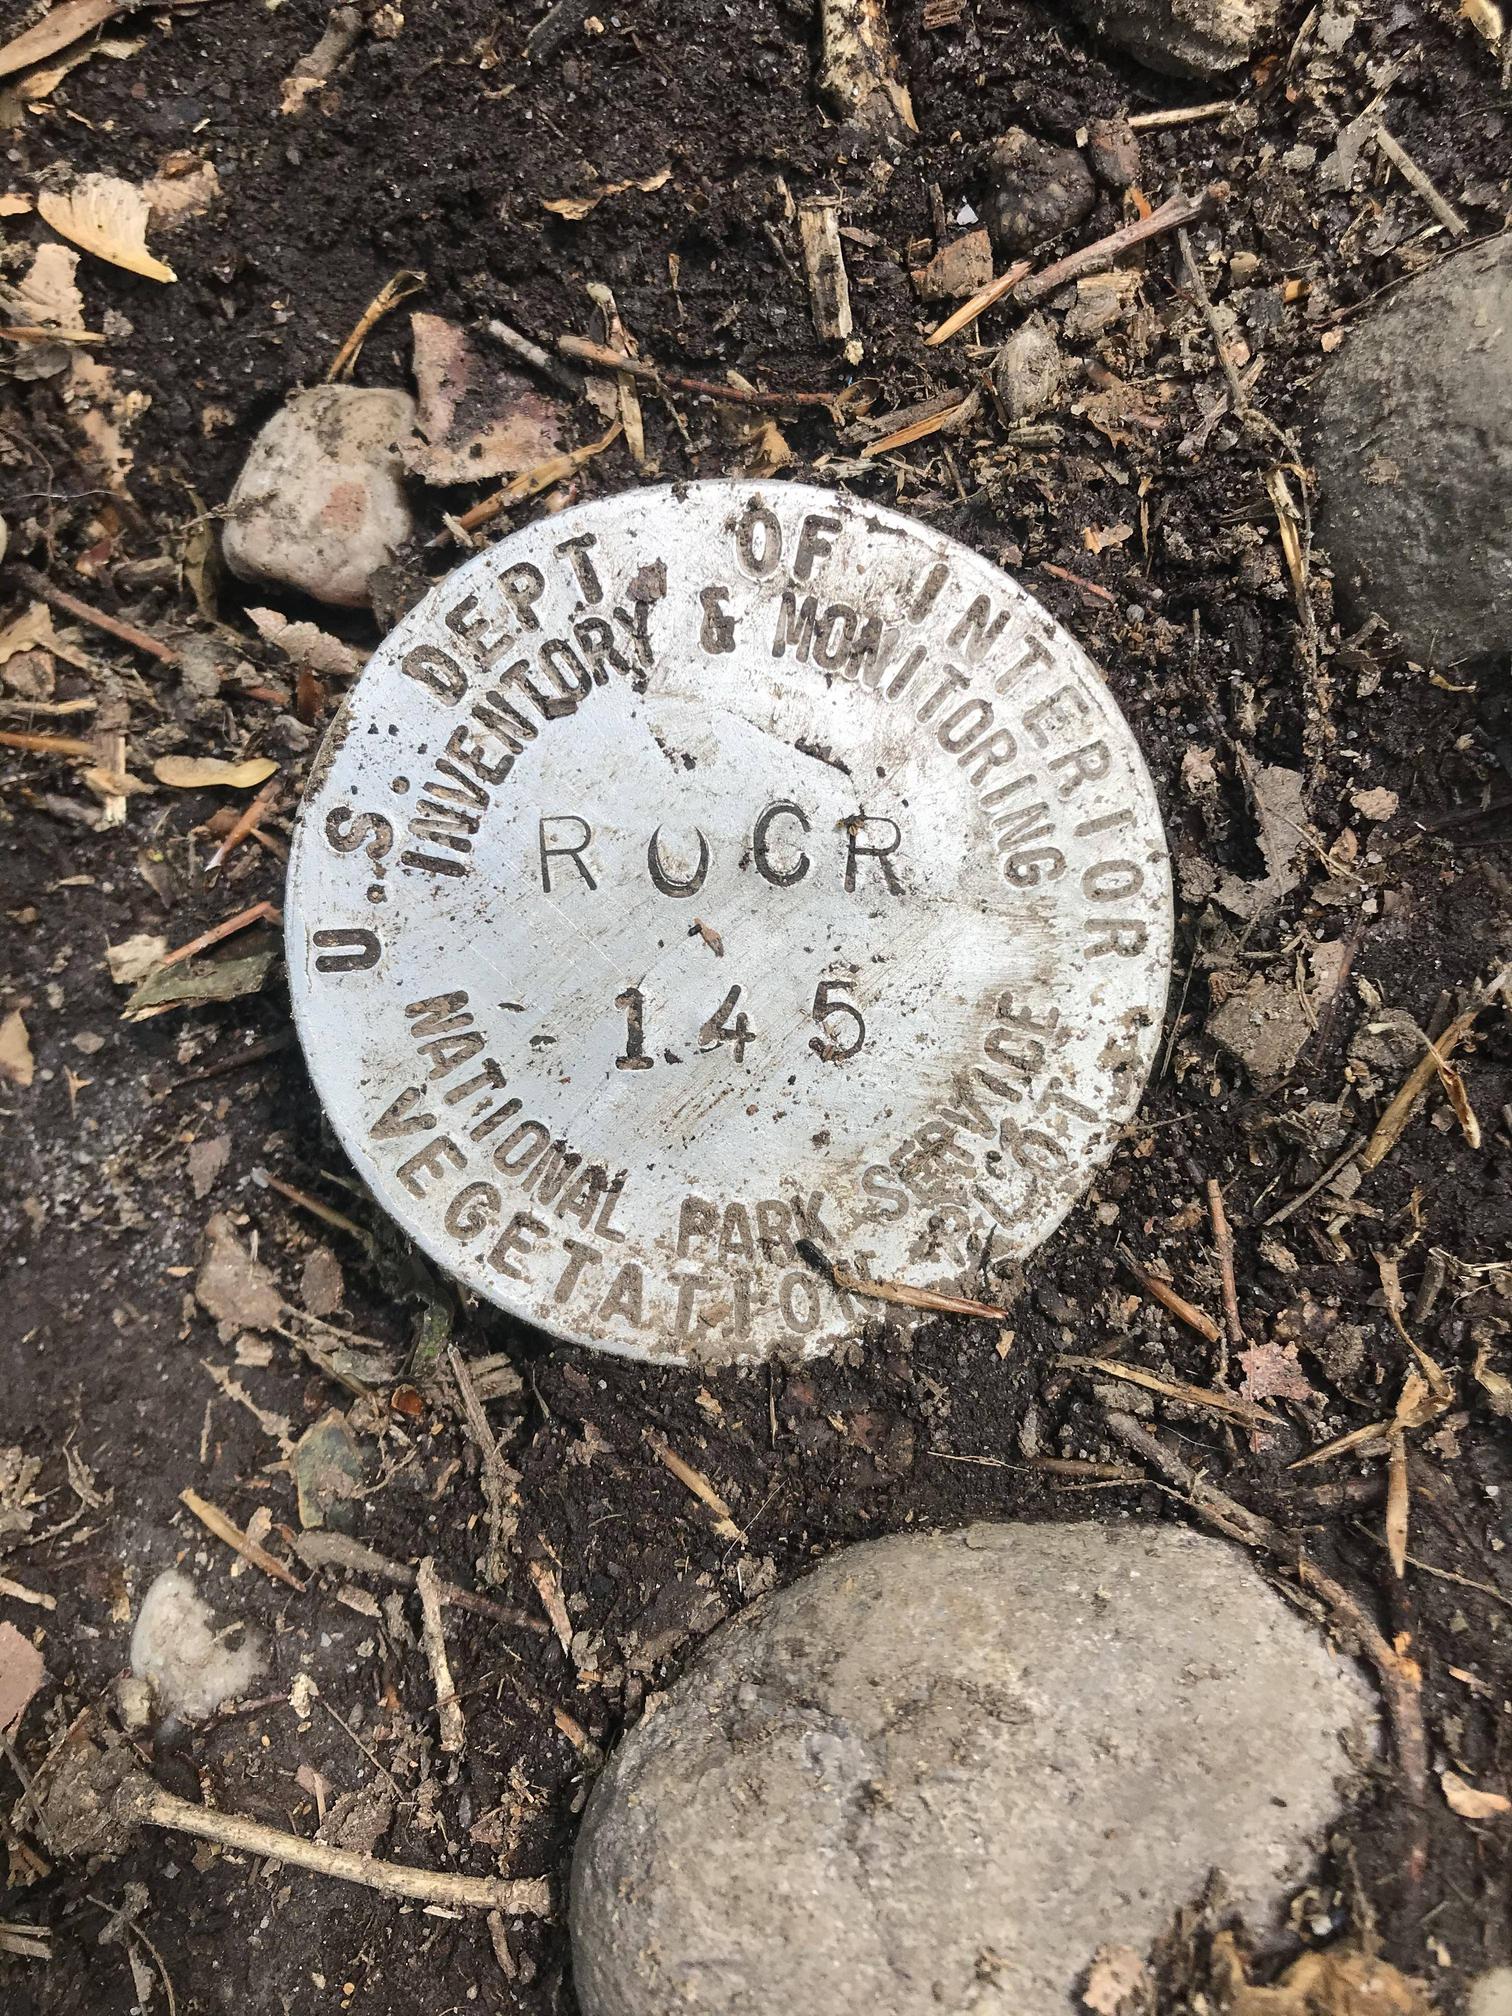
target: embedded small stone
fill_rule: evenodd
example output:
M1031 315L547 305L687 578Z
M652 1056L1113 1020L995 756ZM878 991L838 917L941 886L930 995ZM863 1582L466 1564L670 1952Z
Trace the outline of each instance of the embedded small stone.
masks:
M1512 244L1500 234L1411 278L1356 324L1322 374L1313 450L1320 481L1319 535L1334 565L1336 599L1353 625L1380 614L1414 659L1442 667L1512 652Z
M993 386L1006 419L1017 422L1032 419L1054 401L1062 380L1062 358L1053 328L1042 314L1034 313L1001 346L992 366Z
M1012 128L992 146L987 161L988 193L984 212L993 243L1001 255L1027 252L1077 225L1089 215L1095 202L1095 187L1089 170L1079 153L1044 142L1020 128Z
M258 434L232 492L222 541L227 565L243 579L273 582L339 606L363 606L369 599L369 576L389 562L414 528L403 486L400 450L415 430L416 402L403 391L326 385L294 394Z
M1138 183L1141 170L1139 139L1125 118L1090 119L1087 128L1087 154L1094 176L1108 188L1120 192Z
M1202 77L1219 75L1244 63L1260 43L1275 34L1279 23L1279 0L1072 0L1092 31L1154 70L1175 75Z
M1099 1950L1143 1951L1219 1868L1231 1901L1258 1934L1299 1880L1374 1738L1373 1700L1361 1676L1226 1543L1174 1527L1002 1524L853 1545L717 1631L612 1756L591 1797L574 1860L571 1914L575 1980L584 2016L754 2016L823 2010L829 2016L922 2016L990 2006L1021 2016L1067 2016Z

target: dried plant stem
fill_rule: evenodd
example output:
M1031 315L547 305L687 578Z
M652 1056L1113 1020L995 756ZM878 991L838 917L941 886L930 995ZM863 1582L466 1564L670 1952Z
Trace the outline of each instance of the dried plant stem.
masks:
M1220 1348L1217 1375L1220 1384L1228 1378L1230 1355L1236 1356L1246 1348L1247 1341L1243 1327L1238 1303L1233 1239L1219 1182L1211 1178L1206 1181L1206 1193L1219 1265L1225 1328L1225 1336Z
M1367 1172L1376 1168L1395 1146L1431 1082L1439 1076L1444 1063L1467 1037L1485 1006L1504 990L1512 973L1512 967L1504 968L1489 984L1480 998L1453 1020L1415 1066L1386 1109L1359 1156L1361 1168Z
M220 1845L360 1885L393 1896L464 1909L496 1909L512 1915L548 1916L552 1909L550 1886L546 1878L508 1879L412 1868L303 1838L246 1817L200 1807L154 1786L146 1796L144 1818L158 1826L185 1832Z
M168 665L177 665L180 661L180 652L133 625L95 609L54 584L30 566L18 561L11 561L6 569L11 578L30 594L46 602L57 610L93 627Z
M794 391L790 392L767 392L669 373L641 359L570 333L558 338L558 347L562 354L597 370L623 374L663 390L708 397L767 410L780 410L797 406L834 406L845 398L843 393Z

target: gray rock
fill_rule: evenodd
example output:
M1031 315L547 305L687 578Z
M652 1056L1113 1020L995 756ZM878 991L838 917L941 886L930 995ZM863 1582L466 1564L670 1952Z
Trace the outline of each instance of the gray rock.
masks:
M1468 2000L1469 2016L1512 2016L1512 1967L1504 1965L1490 1969L1475 1979L1470 1988Z
M1321 376L1313 449L1321 484L1320 534L1335 566L1337 597L1352 622L1377 612L1397 631L1411 656L1440 666L1512 651L1512 241L1500 234L1411 279L1355 325Z
M226 562L243 579L278 583L339 606L363 606L369 599L369 577L390 561L414 527L403 487L399 448L415 431L416 403L405 391L327 385L295 393L258 434L232 492L222 539Z
M1076 10L1096 33L1138 59L1150 69L1179 76L1204 77L1219 75L1245 62L1258 45L1277 33L1280 13L1279 0L1072 0Z
M1023 253L1075 226L1089 215L1095 201L1095 184L1079 153L1044 142L1020 128L1012 128L990 148L987 159L988 193L984 207L985 219L995 247L1002 255Z
M1001 345L992 366L993 387L1008 421L1031 420L1054 401L1062 382L1062 359L1055 333L1044 316L1035 312Z
M1227 1544L1175 1528L981 1524L949 1535L901 1536L849 1548L713 1634L686 1673L622 1743L594 1789L576 1851L571 1910L575 1978L584 2016L937 2016L943 2011L1069 2016L1073 1991L1099 1945L1145 1946L1218 1865L1251 1925L1265 1923L1339 1805L1340 1783L1373 1739L1371 1695L1361 1679Z

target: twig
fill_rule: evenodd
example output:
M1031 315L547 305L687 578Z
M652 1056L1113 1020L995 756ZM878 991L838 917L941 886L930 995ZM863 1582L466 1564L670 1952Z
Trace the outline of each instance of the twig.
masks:
M836 1267L830 1270L830 1278L836 1288L862 1297L933 1312L979 1318L1003 1324L1010 1320L1009 1312L993 1305L898 1283L865 1279Z
M0 731L0 747L8 747L32 753L53 754L79 758L97 758L98 752L92 742L79 738L20 731Z
M512 506L567 478L613 444L623 431L622 423L617 419L600 438L580 448L552 457L519 473L499 490L448 523L448 531L430 541L431 548L443 544L447 537L459 533L464 535L497 517Z
M1206 192L1196 197L1174 195L1152 213L1067 256L1020 283L1012 292L1015 305L1028 308L1049 297L1069 282L1110 268L1124 253L1142 243L1202 219L1209 212L1212 200Z
M280 781L275 775L262 787L244 809L206 864L207 874L220 868L240 843L253 833L261 820L272 808L280 790Z
M673 1451L662 1437L648 1430L645 1439L658 1460L702 1503L715 1514L715 1530L722 1537L743 1545L747 1536L735 1521L729 1505L705 1476Z
M1231 409L1237 415L1243 414L1248 404L1245 388L1234 363L1228 353L1213 303L1196 261L1187 231L1183 228L1177 232L1178 244L1189 285L1201 309L1213 343L1217 359L1228 386Z
M387 314L423 289L428 277L425 272L405 269L392 276L370 302L340 347L326 375L328 383L350 376L368 334Z
M1216 1179L1208 1178L1206 1184L1206 1192L1219 1266L1226 1337L1218 1355L1217 1378L1220 1385L1227 1380L1231 1354L1237 1356L1247 1345L1239 1309L1235 1271L1234 1244L1220 1185Z
M1171 108L1131 115L1127 122L1132 131L1145 131L1175 127L1221 117L1235 108L1235 101L1210 101L1196 106Z
M1440 223L1457 239L1467 235L1468 225L1440 193L1432 181L1383 124L1376 124L1373 136L1377 147L1428 206Z
M441 1605L434 1557L426 1556L417 1564L415 1584L421 1608L422 1643L432 1675L440 1724L440 1747L448 1753L461 1753L466 1747L464 1716L449 1665L441 1614Z
M581 397L584 390L583 380L541 346L499 319L493 317L485 325L486 332L498 343L573 398Z
M108 340L104 333L36 325L0 326L0 339L15 341L59 342L89 345L102 343Z
M1396 1757L1414 1813L1407 1872L1414 1883L1420 1880L1426 1857L1424 1821L1428 1775L1426 1739L1421 1706L1421 1673L1415 1661L1394 1649L1355 1597L1322 1571L1273 1522L1249 1511L1194 1471L1169 1446L1125 1414L1110 1410L1105 1417L1110 1433L1147 1462L1186 1498L1192 1509L1220 1531L1291 1568L1302 1587L1321 1597L1377 1671L1391 1724Z
M307 1587L280 1561L235 1524L225 1513L191 1489L185 1488L179 1495L181 1501L207 1529L251 1564L300 1593Z
M273 1175L264 1168L254 1171L255 1180L265 1185L322 1221L354 1237L371 1252L373 1245L372 1235L354 1220L301 1189Z
M264 900L241 911L164 956L156 970L160 972L207 949L239 931L259 922L266 922L276 928L282 924L282 914L276 906Z
M513 1535L518 1521L511 1507L520 1477L504 1459L465 1361L453 1343L448 1345L448 1359L462 1404L465 1421L479 1452L482 1486L487 1513L488 1543L482 1566L484 1579L495 1586L503 1582L508 1575L507 1542Z
M226 1847L353 1883L387 1894L440 1905L471 1909L497 1909L512 1915L548 1916L552 1909L551 1889L547 1878L507 1879L416 1869L307 1839L242 1816L200 1807L152 1785L145 1795L143 1818L155 1825L181 1831Z
M1058 1367L1077 1370L1099 1377L1107 1376L1136 1385L1182 1404L1214 1412L1233 1419L1248 1427L1286 1425L1283 1421L1248 1402L1182 1381L1165 1379L1141 1367L1121 1364L1117 1361L1079 1354L1062 1353L1053 1360Z
M334 1532L312 1531L299 1534L294 1544L301 1559L312 1568L338 1568L355 1575L367 1575L406 1588L414 1588L416 1571L411 1566L395 1561L358 1541ZM436 1582L441 1601L449 1607L469 1610L505 1625L543 1635L549 1628L540 1620L503 1605L486 1596L445 1581Z
M621 372L664 391L675 391L770 410L801 406L833 407L846 401L846 393L814 392L767 392L669 373L649 362L570 333L559 336L558 347L561 353L604 372Z
M984 312L1011 291L1030 272L1032 262L1025 260L1012 265L959 307L925 338L925 347L937 347L972 323Z
M1505 968L1491 981L1480 998L1453 1020L1412 1070L1384 1112L1360 1154L1360 1166L1366 1173L1376 1168L1395 1147L1431 1082L1437 1078L1444 1062L1468 1036L1485 1006L1502 992L1512 974L1512 967Z
M11 577L28 592L59 610L168 665L179 665L181 655L178 650L134 626L95 609L54 584L30 566L14 560L8 563L7 570Z
M539 1559L532 1559L527 1566L530 1577L565 1654L570 1655L573 1630L558 1578L549 1564Z
M25 1603L29 1605L50 1610L56 1609L56 1598L49 1594L36 1591L5 1576L0 1576L0 1597Z
M1221 1343L1222 1337L1218 1325L1203 1311L1180 1294L1171 1284L1140 1266L1126 1248L1120 1248L1125 1265L1144 1290L1180 1321L1186 1324L1207 1342L1215 1346Z
M1365 1135L1355 1135L1336 1159L1307 1188L1259 1222L1262 1228L1284 1223L1330 1183L1358 1156L1366 1141Z
M953 428L967 421L979 405L979 396L974 390L942 409L920 417L888 434L867 443L861 448L861 457L870 457L889 452L941 431Z

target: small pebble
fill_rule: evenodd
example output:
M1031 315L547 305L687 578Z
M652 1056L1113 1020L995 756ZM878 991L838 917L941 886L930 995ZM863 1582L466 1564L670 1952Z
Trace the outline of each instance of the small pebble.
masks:
M258 434L231 494L222 539L229 569L244 579L276 583L338 606L361 606L368 602L370 575L388 563L413 530L413 519L403 487L399 449L415 429L416 402L403 391L328 385L295 393Z

